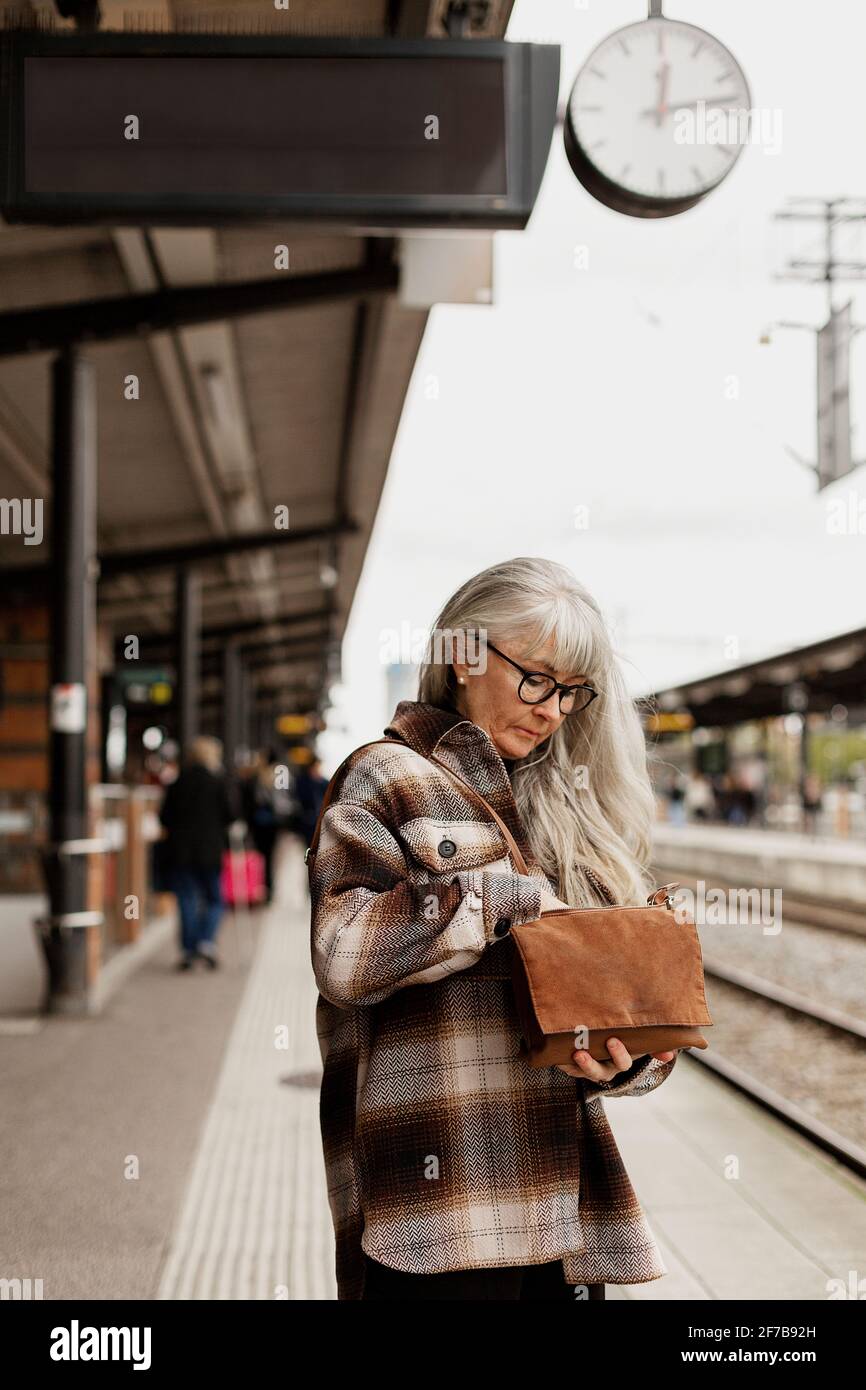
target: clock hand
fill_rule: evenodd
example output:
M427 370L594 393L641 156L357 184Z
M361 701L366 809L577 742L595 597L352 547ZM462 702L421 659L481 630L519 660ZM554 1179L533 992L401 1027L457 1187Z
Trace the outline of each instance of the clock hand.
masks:
M702 102L711 107L730 105L740 100L739 94L733 94L716 99L703 97L689 101L678 101L671 104L671 109L697 105Z
M665 112L694 107L703 102L709 107L718 108L729 108L739 101L739 97L735 95L719 98L701 98L690 101L675 101L665 108ZM642 110L638 115L643 116L659 115L659 107L653 107Z
M655 110L657 126L661 126L662 117L667 113L666 96L670 68L670 64L666 62L661 65L657 72L657 76L659 80L657 103Z

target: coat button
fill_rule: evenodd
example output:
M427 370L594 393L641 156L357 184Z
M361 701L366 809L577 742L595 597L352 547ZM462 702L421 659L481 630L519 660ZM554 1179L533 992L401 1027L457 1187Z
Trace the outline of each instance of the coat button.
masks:
M450 858L456 853L456 845L452 840L444 839L438 844L438 853L443 857Z
M497 937L501 937L507 934L511 928L511 923L509 919L503 917L497 920L494 929L494 933Z

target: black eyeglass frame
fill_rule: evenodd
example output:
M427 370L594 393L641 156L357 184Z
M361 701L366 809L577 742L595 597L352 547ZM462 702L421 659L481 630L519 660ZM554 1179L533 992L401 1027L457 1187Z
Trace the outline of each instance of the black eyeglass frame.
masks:
M569 685L555 681L549 673L527 670L497 648L490 640L486 638L485 645L520 672L522 677L518 687L518 695L522 702L532 706L543 703L558 692L560 713L563 713L562 708L563 694L570 694L578 690L589 691L589 697L583 705L570 711L565 715L583 712L601 692L597 691L594 687L581 683ZM522 693L524 682L528 677L537 677L553 683L553 687L547 694L536 700L529 700Z

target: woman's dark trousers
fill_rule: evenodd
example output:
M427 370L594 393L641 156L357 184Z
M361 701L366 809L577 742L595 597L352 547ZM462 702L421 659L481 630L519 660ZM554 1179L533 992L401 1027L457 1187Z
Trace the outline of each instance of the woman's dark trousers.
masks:
M469 1269L427 1274L407 1273L384 1266L364 1254L366 1273L363 1301L431 1299L446 1300L568 1301L605 1300L605 1287L603 1283L573 1286L564 1279L561 1259L538 1265ZM579 1297L585 1287L586 1293Z

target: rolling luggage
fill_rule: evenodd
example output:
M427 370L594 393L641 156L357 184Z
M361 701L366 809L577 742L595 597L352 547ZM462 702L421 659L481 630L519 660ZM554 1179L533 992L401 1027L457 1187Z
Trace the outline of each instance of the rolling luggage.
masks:
M240 905L244 906L262 902L266 894L265 883L264 858L257 850L231 849L224 852L222 864L222 895L227 906L232 907Z

